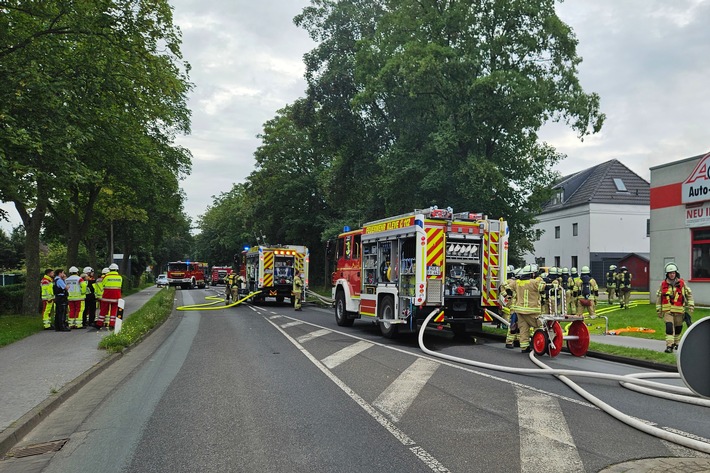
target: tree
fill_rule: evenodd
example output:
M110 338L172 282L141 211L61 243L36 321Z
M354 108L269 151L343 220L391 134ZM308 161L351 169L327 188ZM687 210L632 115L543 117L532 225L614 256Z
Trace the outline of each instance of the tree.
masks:
M189 170L189 152L171 147L175 134L189 131L189 113L184 102L190 85L187 79L188 66L180 61L180 33L172 24L171 10L167 1L107 0L79 2L67 1L35 2L27 8L20 8L13 2L0 3L5 28L0 34L6 49L0 50L0 81L5 85L0 92L0 198L14 203L27 233L25 249L28 279L39 274L39 236L47 210L53 208L56 217L68 216L69 256L76 255L79 239L87 230L100 189L110 184L109 176L130 176L127 170L134 172L136 178L146 176L152 160L177 173ZM32 314L40 296L33 291L26 291L23 311Z
M295 21L322 43L306 57L308 92L317 114L324 108L345 123L366 123L367 135L378 141L361 160L378 171L374 176L352 165L353 175L374 183L373 196L382 203L381 207L369 206L379 217L437 204L505 217L511 226L511 247L523 251L536 236L529 229L556 176L550 169L562 156L551 147L538 141L538 131L548 121L564 121L582 137L600 130L605 116L599 111L599 96L585 93L577 79L577 67L581 60L576 53L577 41L571 29L555 15L554 0L455 0L449 1L381 0L373 2L315 0ZM341 143L338 156L356 155L361 143L342 142L336 130L326 125L323 129L328 143ZM333 167L339 168L335 157Z

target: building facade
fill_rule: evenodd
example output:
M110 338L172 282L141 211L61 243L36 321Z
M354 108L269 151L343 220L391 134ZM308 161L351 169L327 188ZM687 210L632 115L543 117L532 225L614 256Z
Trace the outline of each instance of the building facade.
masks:
M554 186L555 197L545 205L541 214L536 217L537 223L534 228L542 231L541 238L535 244L535 253L524 255L526 262L535 262L541 266L576 267L589 266L593 276L601 286L609 265L618 265L621 259L631 254L648 255L650 248L650 185L618 160L614 159L563 178ZM647 275L639 275L639 281L645 281Z
M673 262L678 266L681 277L690 283L696 304L703 305L710 305L710 153L650 168L651 170L651 239L650 284L653 296L664 277L664 268L667 263Z

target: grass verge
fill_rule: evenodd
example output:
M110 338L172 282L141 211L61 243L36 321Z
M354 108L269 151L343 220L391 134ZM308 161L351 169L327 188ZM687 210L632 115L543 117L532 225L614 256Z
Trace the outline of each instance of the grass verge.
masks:
M172 312L175 292L175 288L165 288L154 296L140 309L128 317L123 323L121 331L117 334L112 334L105 337L99 342L99 348L104 349L112 353L122 352L126 348L135 343L154 328L160 325L169 317Z
M6 315L0 316L0 347L5 346L41 331L43 330L41 314L36 316Z

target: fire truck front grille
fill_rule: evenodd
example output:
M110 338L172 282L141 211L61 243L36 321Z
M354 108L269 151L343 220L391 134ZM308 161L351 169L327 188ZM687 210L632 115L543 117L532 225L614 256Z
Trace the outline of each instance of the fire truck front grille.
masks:
M437 304L443 304L442 289L442 280L433 279L429 279L427 283L427 295L426 299L428 305Z

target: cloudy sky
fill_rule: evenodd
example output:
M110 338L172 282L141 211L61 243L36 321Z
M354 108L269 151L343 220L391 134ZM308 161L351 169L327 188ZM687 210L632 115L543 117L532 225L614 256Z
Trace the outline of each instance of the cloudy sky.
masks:
M572 27L579 41L578 53L583 59L579 75L585 91L598 93L607 119L602 132L581 142L562 125L547 126L541 134L542 138L568 156L556 169L566 175L615 158L648 181L650 177L649 167L710 152L710 32L710 0L568 0L558 5L559 16ZM304 95L305 86L302 56L315 46L306 33L292 24L294 18L311 0L172 0L176 22L183 31L183 54L192 67L191 77L196 87L189 100L192 113L192 134L178 141L193 152L193 172L182 184L187 196L186 211L194 220L213 202L212 196L228 191L235 182L242 182L254 168L253 153L259 144L256 135L261 132L263 123L274 116L278 109ZM16 219L14 208L6 206Z

